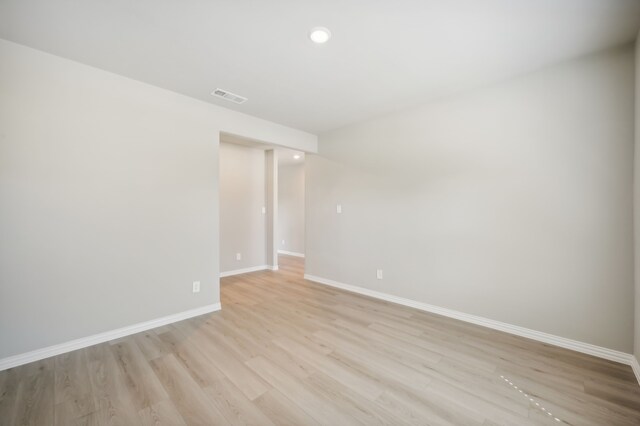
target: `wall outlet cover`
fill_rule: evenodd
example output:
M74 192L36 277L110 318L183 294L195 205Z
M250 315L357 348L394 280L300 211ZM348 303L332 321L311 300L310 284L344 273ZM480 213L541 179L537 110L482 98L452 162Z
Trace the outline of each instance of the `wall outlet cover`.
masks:
M200 291L200 282L198 281L194 281L193 284L192 289L193 293L199 293Z

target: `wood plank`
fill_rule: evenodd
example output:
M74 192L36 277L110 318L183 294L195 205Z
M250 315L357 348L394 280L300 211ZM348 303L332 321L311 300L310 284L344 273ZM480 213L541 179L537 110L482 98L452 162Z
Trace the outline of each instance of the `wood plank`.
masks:
M38 374L28 374L21 378L16 391L15 403L9 424L16 426L45 426L54 424L54 374L50 359L35 362L32 367L37 367Z
M156 403L169 398L167 394L145 358L136 344L134 339L128 339L110 346L120 370L124 378L124 382L126 386L128 395L131 397L134 407L138 410L148 407Z
M171 400L182 417L189 424L203 425L210 424L225 424L226 420L222 415L208 400L200 387L187 372L173 354L172 354L150 361L153 370L170 396Z
M79 350L55 357L55 364L54 372L55 414L55 424L65 424L72 423L76 418L84 416L97 410L97 406L93 397L88 366L88 350Z
M303 382L299 380L288 376L280 369L262 357L257 357L246 362L251 368L285 396L299 406L319 423L325 425L362 425L364 424L343 411L330 400L323 398L320 394L305 386Z
M210 386L204 389L205 393L209 396L209 399L218 410L227 420L228 424L251 426L273 426L274 424L269 418L226 378L222 378L214 383Z
M186 426L186 423L174 405L172 401L166 400L157 403L149 407L143 409L138 412L142 426Z
M298 426L302 425L311 426L316 426L320 424L276 389L270 389L269 391L257 398L254 402L265 415L270 418L273 423L280 426Z

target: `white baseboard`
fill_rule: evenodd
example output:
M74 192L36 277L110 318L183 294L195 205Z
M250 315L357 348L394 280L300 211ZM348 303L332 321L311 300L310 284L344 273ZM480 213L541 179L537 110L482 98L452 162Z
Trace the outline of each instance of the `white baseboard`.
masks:
M304 278L311 281L390 302L437 314L520 336L583 353L628 365L631 365L640 382L640 369L634 356L630 354L598 346L513 325L457 311L404 298L335 281L312 275L305 274ZM636 363L635 368L632 361Z
M220 273L220 278L236 275L253 272L272 269L271 268L271 267L267 265L261 265L257 266L246 268L235 270L223 272Z
M281 254L298 257L304 258L306 254L302 253L294 252L283 250L278 250L278 253Z
M273 271L277 271L279 270L279 266L277 265L273 266L270 266L266 268Z
M640 365L637 358L633 355L631 355L631 366L638 382L640 385Z
M54 356L123 337L197 316L207 314L221 309L221 303L216 303L148 321L143 322L105 332L59 344L17 355L11 356L0 360L0 371Z

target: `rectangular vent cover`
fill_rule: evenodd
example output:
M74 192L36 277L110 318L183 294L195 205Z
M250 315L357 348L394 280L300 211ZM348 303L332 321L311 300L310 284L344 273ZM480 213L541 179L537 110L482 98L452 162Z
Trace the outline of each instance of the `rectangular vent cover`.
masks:
M237 95L222 89L216 88L211 94L214 96L222 98L233 102L239 104L241 104L247 101L247 98Z

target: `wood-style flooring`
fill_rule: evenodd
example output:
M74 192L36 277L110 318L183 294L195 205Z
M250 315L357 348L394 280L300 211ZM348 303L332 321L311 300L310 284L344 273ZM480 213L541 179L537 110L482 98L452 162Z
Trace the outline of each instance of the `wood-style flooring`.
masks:
M224 278L221 285L222 311L0 372L0 425L336 425L640 425L640 390L630 367L450 319L304 281L302 259L282 256L280 272L267 271Z

